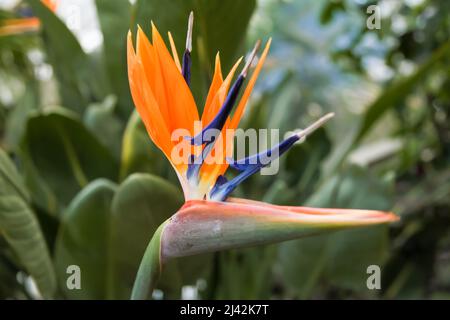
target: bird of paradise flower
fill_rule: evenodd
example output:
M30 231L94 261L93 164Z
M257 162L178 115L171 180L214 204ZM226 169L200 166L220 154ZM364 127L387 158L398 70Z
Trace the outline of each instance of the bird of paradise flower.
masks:
M18 18L6 19L0 22L0 36L6 36L38 31L41 24L39 19L33 15L31 9L27 8L18 11L19 16ZM44 5L52 11L55 12L57 8L58 0L40 0Z
M206 98L201 119L190 88L193 13L190 14L188 27L186 49L180 62L172 36L168 33L172 55L152 21L152 43L147 37L143 30L138 26L135 50L130 30L128 35L127 46L129 84L135 106L153 142L161 149L172 165L180 181L185 197L185 204L170 218L158 228L148 246L138 271L132 294L132 299L146 299L156 284L165 261L173 258L227 249L271 243L315 235L330 231L393 222L399 218L392 213L370 210L366 210L281 206L255 201L229 197L233 190L243 181L260 170L276 157L280 156L297 142L313 132L331 118L334 114L327 114L307 128L292 135L271 149L238 161L227 159L227 152L233 144L233 139L224 134L225 130L236 129L244 112L250 95L269 51L271 38L267 42L252 74L242 94L241 90L244 86L260 45L258 41L234 83L231 83L242 58L238 60L226 77L222 76L220 58L217 53L213 79ZM185 155L185 161L175 161L172 151L180 145L191 145L192 154ZM173 142L171 133L180 128L190 133L190 137ZM229 181L223 176L229 165L240 173ZM213 150L223 161L208 164L204 160ZM223 143L217 144L217 136L207 139L208 130L218 130ZM194 123L201 120L204 130L194 135Z

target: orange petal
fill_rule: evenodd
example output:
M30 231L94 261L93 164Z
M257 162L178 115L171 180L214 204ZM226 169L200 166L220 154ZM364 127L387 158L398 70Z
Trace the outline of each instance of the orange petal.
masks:
M29 32L33 32L39 30L40 24L39 18L33 17L29 18L7 19L3 21L1 26L0 24L0 36L19 34ZM56 11L58 1L54 0L41 0L42 3L48 7L51 11Z
M170 109L164 84L160 63L154 48L143 31L140 26L138 26L137 39L137 54L141 61L148 81L160 111L163 117L165 124L169 131L171 130L171 120L169 111Z
M221 86L223 82L223 78L221 68L220 56L218 52L215 59L215 69L214 74L209 90L206 101L204 107L202 117L202 123L204 127L210 123L213 119L216 114L211 106L212 103L217 92Z
M21 19L8 19L4 20L2 25L0 27L0 36L3 36L23 33L27 32L31 32L39 30L40 22L38 18L23 18Z
M256 67L243 94L241 99L232 118L230 128L236 129L239 123L244 111L250 95L256 82L258 76L261 70L269 50L271 42L271 39L269 39L262 54Z
M47 6L50 10L55 11L56 11L58 4L59 1L57 0L41 0L41 2Z
M255 84L255 83L264 63L270 47L271 39L269 39L258 63L254 71L232 118L227 121L222 132L222 143L215 145L213 150L217 153L215 156L219 163L217 164L204 164L201 171L201 181L203 185L214 184L218 176L222 175L226 172L228 165L226 162L226 157L230 157L233 149L233 138L229 139L229 136L223 134L229 129L234 131L237 127L245 109L246 104ZM231 83L232 74L234 74L234 68L238 66L236 64L230 73L231 75L228 76L216 94L217 98L218 99L213 102L217 104L210 107L212 109L217 113L221 105L225 99L228 86L225 90L225 85L230 85L226 83L228 79Z
M232 156L228 153L232 148L232 142L234 141L227 138L226 131L231 121L228 119L217 142L215 144L210 154L208 155L207 160L202 166L200 172L200 176L201 184L205 187L214 183L219 175L223 174L227 170L228 165L224 159L228 156ZM207 108L205 108L202 118L202 122L203 126L208 125L211 120L215 117L225 100L230 86L236 70L243 58L240 58L234 65L216 93L213 100ZM215 163L208 163L209 159L215 159Z
M219 111L225 100L232 80L234 76L235 72L242 60L242 56L234 65L225 79L218 88L209 105L205 104L205 108L203 112L202 118L202 122L203 126L208 125L214 118ZM208 96L209 99L209 93ZM216 62L217 63L217 59Z
M198 111L193 97L189 87L177 67L174 61L166 47L163 40L160 35L154 24L152 22L152 34L153 44L161 67L168 106L170 106L169 110L171 125L171 132L176 129L183 128L189 130L193 135L194 129L194 123L199 120Z
M127 47L128 73L130 89L135 106L152 140L166 155L170 160L170 154L172 147L172 143L170 139L170 135L150 86L142 63L137 56L133 47L131 33L132 32L128 32Z
M182 68L180 63L179 58L175 44L172 36L170 31L169 30L168 35L170 44L173 58L174 58L174 61L180 73L182 70Z

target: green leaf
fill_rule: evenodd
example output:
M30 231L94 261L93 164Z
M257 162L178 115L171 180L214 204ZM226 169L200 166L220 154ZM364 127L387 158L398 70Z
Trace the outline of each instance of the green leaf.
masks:
M202 298L209 299L226 299L237 300L260 299L268 299L273 298L272 292L273 280L272 274L273 266L277 259L276 252L276 245L270 246L244 249L240 250L231 250L217 253L216 261L218 260L214 269L215 274L207 280L208 288L211 292L207 292L205 297L202 293Z
M112 208L113 212L113 218L111 222L111 259L110 264L112 269L111 273L112 285L110 298L129 299L139 265L149 242L153 235L160 225L177 211L183 203L183 196L179 189L161 178L146 174L134 174L122 183L114 199ZM161 288L167 290L176 290L177 288L172 289L174 279L181 276L175 266L171 272L172 279L163 280L160 284ZM179 282L174 284L179 287Z
M114 159L107 149L87 130L75 115L63 109L55 109L46 113L41 113L29 118L23 142L23 150L22 155L27 181L37 204L48 211L55 213L60 207L68 204L77 192L87 185L89 181L102 177L114 180L117 170L117 165ZM40 190L47 190L43 195ZM56 198L59 204L53 203Z
M348 154L366 135L381 118L386 112L394 107L412 93L416 85L425 79L429 73L441 60L446 58L450 52L450 41L447 41L440 47L426 60L421 64L413 74L398 80L387 87L383 92L368 108L360 122L354 130L350 130L347 137L334 152L327 165L327 172L334 172L335 168L340 165Z
M319 281L349 289L358 290L369 295L366 285L367 275L366 270L369 265L377 265L382 266L386 257L388 243L387 226L377 226L368 228L350 230L324 236L287 243L280 246L280 263L285 282L292 291L304 298L309 297L317 290ZM307 202L307 205L318 207L327 207L388 210L391 206L391 201L389 189L385 184L372 177L360 169L352 168L347 172L333 177L323 184Z
M4 300L9 299L12 297L26 298L25 297L22 292L20 285L16 279L18 270L10 261L4 252L5 250L3 247L0 251L0 299Z
M286 76L281 85L277 87L271 102L268 113L271 115L266 118L267 127L273 129L279 129L290 130L298 125L298 120L300 117L298 105L301 100L301 94L295 81L293 81L291 76ZM273 104L278 107L273 108Z
M97 11L104 41L103 40L104 55L107 75L112 89L114 93L118 98L118 111L123 118L128 117L133 109L133 106L128 84L126 52L126 41L127 33L130 27L131 11L131 6L129 1L96 0Z
M30 201L30 197L22 181L21 177L17 171L16 168L3 149L0 149L0 171L1 175L0 175L2 183L2 187L1 191L4 192L14 193L20 196L24 201L28 202Z
M381 117L385 112L394 106L408 95L410 94L415 85L424 79L432 68L442 59L446 58L450 52L450 41L447 41L438 49L423 63L418 68L413 74L396 82L396 83L388 87L379 98L375 100L364 114L364 117L357 134L354 143L358 143Z
M121 161L120 174L120 179L123 180L130 174L139 172L144 173L161 173L167 160L165 159L163 154L151 141L138 113L134 111L129 120L123 136Z
M82 190L74 199L63 215L60 229L56 242L55 257L58 278L63 287L69 275L66 272L68 265L78 265L81 270L81 282L82 290L69 290L65 287L62 288L67 297L78 299L126 299L130 297L133 284L138 268L148 242L161 223L170 217L183 203L182 193L175 187L163 179L154 176L141 174L134 174L117 188L113 183L102 179L94 181ZM180 292L182 281L182 275L176 263L172 263L167 270L166 278L162 280L159 286L169 296Z
M291 151L286 155L285 166L285 175L289 185L294 187L293 189L299 192L300 194L296 201L301 202L306 201L306 197L312 194L315 187L321 176L321 166L322 162L331 150L331 142L324 128L320 128L315 133L308 137L306 141L293 147Z
M163 223L155 232L146 249L140 265L137 274L133 287L131 297L132 300L143 300L151 298L152 293L160 276L162 267L162 263L160 259L161 243L161 233L164 228L166 223Z
M0 149L0 236L4 238L11 248L16 256L18 261L25 271L33 277L42 295L47 298L51 298L55 292L56 284L54 272L48 249L37 219L29 204L29 197L17 171L4 151Z
M115 115L115 111L117 100L115 96L110 95L101 103L90 104L83 116L83 122L86 126L99 140L103 145L107 147L116 158L119 159L121 146L122 123L119 118Z
M4 140L6 145L10 148L16 148L19 144L21 140L24 133L24 129L29 116L31 112L35 109L38 104L38 100L37 85L33 83L27 83L27 89L14 108L8 115L7 120L5 126L5 135Z
M105 89L102 78L93 63L82 49L76 38L63 22L50 10L40 1L33 1L27 0L33 11L33 12L40 20L42 24L42 33L46 51L58 79L64 106L68 107L75 111L80 112L88 105L92 98L99 100L103 98Z
M256 6L256 0L237 1L231 0L191 0L157 1L138 0L136 4L136 20L146 31L150 25L150 20L153 20L163 36L170 30L174 38L180 58L184 51L188 17L190 10L194 12L195 20L193 34L193 60L192 79L193 91L202 103L209 85L209 80L212 76L214 57L219 50L220 52L223 70L229 70L238 56L245 54L242 47L249 21Z
M78 194L67 209L63 216L55 247L55 266L61 288L67 298L72 299L103 299L107 296L108 282L108 272L109 264L108 257L110 246L111 203L116 190L116 185L104 179L100 179L91 183ZM79 266L81 273L81 290L69 290L66 284L68 277L67 268L72 265Z
M341 0L336 0L326 4L322 10L320 17L320 20L321 24L328 24L332 19L335 13L339 12L340 11L345 11L345 2Z

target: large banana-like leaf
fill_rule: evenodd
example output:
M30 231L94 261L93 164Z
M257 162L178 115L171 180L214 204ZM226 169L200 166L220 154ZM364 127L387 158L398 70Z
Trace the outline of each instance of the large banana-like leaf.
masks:
M341 164L352 149L358 145L366 135L388 110L393 108L407 97L411 93L415 86L425 79L430 72L435 68L437 64L448 56L450 52L450 40L443 44L420 65L415 72L408 76L397 80L384 90L380 96L368 107L367 111L353 130L349 130L349 134L334 151L327 164L326 169L327 173L332 173Z
M115 113L117 105L117 100L115 96L109 95L102 103L94 103L88 106L83 116L83 122L103 145L107 147L117 160L119 158L121 147L121 140L123 125L122 123Z
M126 39L127 33L130 27L131 19L131 5L129 1L95 0L100 24L103 35L103 45L106 70L110 86L114 93L118 98L118 111L123 118L128 117L133 108L132 101L129 89L126 64Z
M64 293L67 297L77 299L129 299L133 284L142 256L149 241L160 224L171 216L183 203L182 193L175 186L160 178L146 174L133 174L118 187L105 180L96 180L83 189L73 200L63 216L61 228L57 237L55 257L58 278ZM179 297L182 284L190 280L185 274L198 275L206 264L204 259L182 260L184 273L175 261L167 268L166 276L160 283L160 288L164 290L166 297ZM81 271L81 290L70 290L65 285L68 278L67 269L69 265L78 265Z
M62 21L48 8L41 1L31 0L27 0L34 13L41 21L43 38L46 51L59 82L59 87L62 97L64 106L68 107L77 112L82 112L92 99L102 100L105 95L106 87L104 83L104 76L94 64L92 59L85 53L74 35Z
M39 206L54 214L69 203L78 191L94 179L104 177L114 180L117 173L117 164L110 152L103 146L72 112L62 109L55 109L48 112L36 114L29 119L23 141L23 160L27 173L26 177L29 186L33 193L34 199Z
M144 125L137 112L135 110L130 117L123 136L122 144L120 170L120 180L124 179L129 175L133 173L144 173L161 174L163 168L166 164L166 161L162 153L150 140Z
M73 299L103 299L107 296L108 260L110 237L111 204L117 187L107 180L96 180L83 189L73 200L63 216L55 247L55 264L60 286L66 297ZM81 289L74 289L66 285L69 275L67 273L68 267L73 266L79 266Z
M183 202L182 194L175 186L158 177L146 174L134 174L129 177L120 187L113 201L111 227L111 253L110 260L112 287L111 296L115 298L127 299L129 298L138 267L147 245L160 224L177 211ZM171 271L171 276L161 283L161 287L166 291L180 290L181 276L175 265Z
M47 298L52 297L55 292L56 284L52 262L50 258L48 248L37 219L29 204L30 198L13 163L10 160L4 151L0 149L0 237L3 237L12 249L20 266L29 274L33 277L42 295Z

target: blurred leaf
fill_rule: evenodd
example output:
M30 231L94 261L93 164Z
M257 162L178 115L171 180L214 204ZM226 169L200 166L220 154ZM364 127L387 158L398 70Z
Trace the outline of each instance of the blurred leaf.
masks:
M268 122L268 128L290 130L295 129L298 124L299 112L304 112L299 107L299 102L301 97L301 93L298 88L298 84L292 81L292 77L287 76L282 85L278 88L273 104L277 108L269 107L270 115L267 120Z
M30 197L22 181L21 177L17 171L16 168L3 149L0 149L0 171L1 175L0 175L2 183L2 192L6 192L15 193L21 197L25 202L30 202Z
M10 148L16 148L19 144L23 136L26 123L31 112L35 109L38 104L38 99L37 86L32 83L27 84L27 89L14 108L9 114L6 122L6 126L4 140L6 145Z
M382 266L387 252L388 238L386 225L368 228L342 231L330 235L290 242L280 246L280 263L282 270L282 274L288 287L302 297L310 297L322 282L340 287L369 293L366 285L367 275L366 270L369 265L377 265ZM308 200L307 205L317 207L326 207L368 209L374 209L385 210L390 208L389 189L382 183L369 175L361 169L353 168L347 172L331 178Z
M136 20L145 30L149 30L150 23L152 19L164 37L167 31L172 32L180 57L184 53L188 18L190 11L194 12L195 18L193 34L193 50L192 87L198 102L203 104L203 100L206 95L206 89L212 76L212 68L217 51L220 51L223 70L229 70L237 57L244 54L242 46L250 18L256 6L256 0L237 1L231 0L191 0L157 1L138 0L135 8L137 16Z
M138 268L146 247L153 234L160 224L176 212L183 202L182 193L174 186L162 179L151 175L136 174L131 176L118 188L110 182L103 180L96 180L83 189L74 199L64 214L56 245L55 259L57 267L57 273L61 283L64 284L68 276L66 272L67 267L73 264L81 267L82 290L64 290L67 297L79 299L129 299ZM170 264L165 270L160 286L168 296L180 294L182 275L176 263ZM195 270L188 264L183 263L183 269L190 275L202 269L199 265L195 265Z
M21 265L35 280L42 295L47 298L51 298L55 292L56 286L56 282L52 262L50 258L47 246L38 222L32 210L29 205L29 196L25 189L20 177L13 164L9 159L6 153L0 149L0 234L6 241L12 249Z
M324 160L331 150L331 142L324 128L318 130L302 143L293 147L291 151L286 155L285 170L286 179L289 185L294 187L294 188L299 194L299 198L296 199L297 203L305 201L307 197L313 193L314 188L318 182L321 176L321 166Z
M118 299L129 299L132 288L141 259L149 242L157 228L183 205L183 196L180 190L165 180L149 174L133 174L121 185L113 201L113 215L111 235L111 246L112 250L111 259L113 286L110 297ZM201 255L194 257L181 258L170 262L164 266L164 271L158 285L164 292L164 298L179 298L181 293L181 285L194 284L200 275L205 274L208 270L211 255Z
M134 111L129 120L123 136L120 175L120 180L125 179L129 174L138 172L145 173L149 173L160 174L166 162L162 153L151 141L143 123L140 118L138 113Z
M420 65L414 73L389 85L382 93L368 108L355 130L350 130L347 136L335 151L327 166L327 172L333 172L342 162L348 154L366 135L383 115L387 111L394 107L413 92L414 87L426 78L430 71L435 67L438 62L447 57L450 52L450 40L443 44L426 60Z
M130 114L133 109L133 106L128 84L126 54L126 41L127 33L130 28L131 6L129 1L96 0L97 11L104 41L103 42L104 56L107 74L112 90L118 98L118 110L121 116L126 119Z
M81 191L73 200L63 215L55 247L55 264L60 286L66 297L70 299L103 299L107 298L108 278L108 269L109 265L108 258L110 247L110 236L111 204L116 189L116 185L104 179L100 179L93 182ZM67 268L72 265L79 266L81 273L81 290L69 290L66 284L68 277Z
M323 161L328 155L331 149L331 142L324 128L320 128L302 143L293 146L291 150L283 157L280 159L279 172L276 181L273 181L273 176L259 176L259 182L262 182L265 192L263 197L263 201L277 204L294 205L303 204L306 199L311 195L322 176L322 165Z
M345 11L345 2L341 0L334 0L327 3L322 10L320 18L320 23L325 24L329 23L332 19L334 14L339 11Z
M411 212L406 216L402 220L403 227L400 234L396 238L396 243L401 244L394 247L388 263L384 266L382 282L383 298L392 299L396 299L429 298L433 289L446 282L438 280L439 272L439 268L445 265L445 251L447 251L449 242L445 243L450 233L450 222L449 209L448 205L433 204L428 205L425 211L422 206L418 205L414 211L415 215ZM440 251L444 254L440 256Z
M112 283L111 298L126 299L130 297L132 288L138 268L146 248L156 229L183 205L183 196L179 189L161 178L146 174L134 174L122 183L113 201L113 218L111 224L111 260L110 264L112 268L111 275ZM175 261L169 269L164 268L163 278L158 285L168 293L175 294L174 290L180 290L181 276ZM188 267L183 265L184 269Z
M216 266L212 275L208 280L208 290L212 291L207 293L206 299L268 299L272 297L271 289L273 284L272 281L272 267L276 258L276 246L265 246L267 247L252 248L237 250L232 250L216 253Z
M119 118L115 114L115 110L117 101L116 97L110 95L101 103L90 104L83 116L83 122L98 139L105 146L109 149L116 159L119 159L121 146L122 123Z
M23 160L27 181L35 201L41 207L53 213L58 209L50 202L53 198L58 200L60 207L68 204L77 192L95 178L103 177L114 180L117 172L117 166L115 160L105 147L92 135L74 115L63 109L55 109L47 113L41 113L29 118L23 142ZM45 194L40 190L46 190Z
M52 215L53 217L57 217L60 207L56 193L52 190L46 181L44 177L40 175L39 171L34 164L32 159L21 150L20 152L21 168L21 172L23 173L26 186L31 192L31 196L36 207L42 209L48 214Z
M27 0L33 11L33 12L40 20L42 24L42 33L47 54L59 81L59 87L62 97L64 106L68 107L77 112L82 112L91 100L102 100L105 90L103 80L103 76L99 74L93 63L85 53L75 37L63 22L50 10L40 1Z
M365 114L356 137L353 143L358 143L388 109L393 107L410 93L416 84L425 79L430 70L442 59L446 58L450 52L450 41L447 41L430 56L426 61L422 63L414 73L408 77L402 79L387 88L383 93L367 110Z
M0 299L4 300L9 299L13 297L19 297L20 299L21 289L19 284L16 280L16 277L18 270L4 255L1 249L0 251Z
M441 204L450 204L450 169L429 173L425 178L420 180L412 186L399 197L395 206L395 210L400 214L408 214L422 210L425 210L427 206L431 206Z

